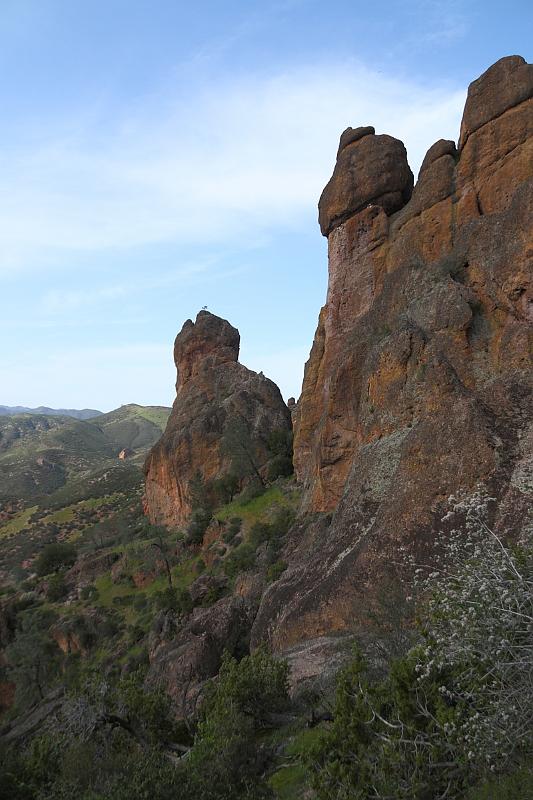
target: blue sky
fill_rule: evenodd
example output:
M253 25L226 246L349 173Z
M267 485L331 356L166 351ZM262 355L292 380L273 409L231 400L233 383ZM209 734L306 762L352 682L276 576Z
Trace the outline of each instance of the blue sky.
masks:
M404 140L415 175L426 149L438 138L456 138L467 85L500 56L517 53L532 61L533 12L531 2L411 0L383 3L305 0L197 2L142 0L0 0L0 275L1 297L0 404L111 408L127 402L171 404L174 398L173 340L184 321L204 306L231 321L241 331L241 362L276 379L285 397L297 395L327 283L326 243L318 231L316 203L333 166L339 135L346 126L370 125Z

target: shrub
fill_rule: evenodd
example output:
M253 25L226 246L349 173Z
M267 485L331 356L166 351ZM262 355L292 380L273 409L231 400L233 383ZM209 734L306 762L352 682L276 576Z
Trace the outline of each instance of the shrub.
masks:
M240 483L238 476L232 473L229 473L214 481L212 485L212 491L216 505L224 505L232 501L239 489Z
M269 713L283 710L288 700L288 667L285 662L277 661L264 650L259 650L239 662L225 654L218 678L208 689L194 746L184 765L185 790L183 795L194 800L224 800L231 798L259 798L270 796L263 776L265 764L254 742L254 734L268 722Z
M145 632L143 628L140 625L136 624L128 626L127 631L128 641L131 646L143 639Z
M166 587L165 589L156 593L154 597L156 608L162 611L171 611L177 614L182 615L189 614L193 607L193 602L189 591L185 589L170 587Z
M188 489L190 505L193 510L202 509L210 508L210 488L208 484L205 480L199 469L196 472L189 482Z
M273 458L268 465L267 478L270 483L281 477L288 477L293 474L294 468L292 458L288 456L278 455Z
M224 533L222 538L225 543L230 544L234 541L236 537L239 533L241 529L242 523L242 519L238 517L234 517L230 519L230 523L228 529Z
M238 661L225 652L217 680L211 684L202 707L202 717L205 722L220 714L230 705L252 719L256 728L263 727L271 714L282 711L288 700L288 678L289 668L287 662L273 658L264 647L260 647L253 653Z
M44 576L63 568L72 566L76 559L77 553L75 546L68 543L53 543L46 545L36 560L35 565L35 570L39 576Z
M245 505L258 497L262 496L266 490L266 486L262 484L257 480L252 480L244 489L239 496L239 502L241 505Z
M148 604L148 600L145 594L141 593L137 594L133 603L133 608L138 612L142 611L147 608Z
M187 528L187 537L186 541L190 544L200 544L212 518L212 513L210 509L199 508L194 510L189 524Z
M121 625L117 619L110 613L106 613L98 624L98 638L113 638L121 629Z
M493 778L476 787L466 795L466 800L522 800L533 797L533 769L524 767L515 769L508 775Z
M292 431L283 429L279 429L271 432L268 439L268 448L273 455L287 457L291 460L293 449L293 438Z
M224 563L224 568L225 574L229 577L234 577L241 572L251 569L255 564L255 549L250 543L243 543L230 553Z
M267 571L267 581L272 582L276 581L287 568L287 564L281 560L279 560L270 565Z
M199 575L203 573L205 571L206 567L205 561L201 558L199 558L196 563L195 568L196 573Z
M393 796L399 800L462 799L470 785L482 782L488 775L511 771L518 760L529 757L533 748L532 715L533 658L531 636L533 621L533 554L530 549L510 551L498 538L483 519L488 500L478 493L467 501L458 501L447 518L463 519L460 528L452 531L442 545L442 556L429 574L417 567L420 589L432 592L421 612L421 644L411 649L406 656L393 662L388 676L381 680L371 679L359 655L339 677L334 724L310 761L319 798L372 796L378 800Z
M255 522L250 529L249 540L250 544L255 548L264 542L270 540L272 534L271 527L268 523L262 522Z
M93 621L82 615L78 615L71 621L71 629L77 636L80 642L81 647L86 650L94 646L97 640L97 633Z
M57 602L63 599L68 593L68 588L65 582L63 574L59 573L56 573L49 578L47 582L46 597L50 602Z
M96 601L98 598L98 591L95 585L90 585L82 588L80 592L80 598L85 601Z

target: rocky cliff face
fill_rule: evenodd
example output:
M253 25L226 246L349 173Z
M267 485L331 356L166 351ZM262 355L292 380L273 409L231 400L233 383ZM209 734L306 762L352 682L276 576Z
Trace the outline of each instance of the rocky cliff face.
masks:
M174 360L177 368L176 399L164 434L149 454L146 463L145 509L152 523L179 527L186 522L191 512L189 484L198 471L206 481L220 477L231 470L231 456L223 445L224 434L235 419L243 427L245 436L253 445L254 464L261 473L272 456L267 447L268 437L274 430L291 430L290 413L276 385L261 374L255 373L238 363L240 338L237 330L226 321L206 311L200 311L194 323L188 319L175 341Z
M533 484L531 378L533 229L533 66L514 56L500 60L470 86L458 143L441 140L428 149L415 188L403 144L390 136L376 136L373 128L348 129L342 136L334 172L319 201L320 224L329 248L329 283L326 305L322 309L295 419L295 468L304 489L304 511L322 513L311 525L294 527L286 555L290 569L265 592L253 632L253 642L267 638L278 651L304 640L351 629L362 621L376 586L392 575L400 544L426 556L433 550L449 494L472 491L482 483L496 500L494 525L504 534L516 535L526 525Z

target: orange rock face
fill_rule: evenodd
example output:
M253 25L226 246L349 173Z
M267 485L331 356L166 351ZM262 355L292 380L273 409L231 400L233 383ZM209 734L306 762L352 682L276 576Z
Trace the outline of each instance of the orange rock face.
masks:
M362 129L343 133L336 168L320 202L320 221L329 248L329 283L326 305L322 309L295 419L295 469L304 489L304 510L333 513L333 517L293 531L286 555L290 568L265 592L252 639L268 638L278 650L303 640L353 628L364 615L364 603L383 578L391 575L399 544L430 553L449 495L485 485L498 502L494 523L505 534L517 534L525 521L532 483L516 476L530 474L532 445L531 354L533 324L533 66L516 56L500 60L470 86L458 146L442 139L429 149L412 193L405 151L397 140Z
M148 456L146 464L145 510L152 523L180 526L187 522L191 512L188 484L198 471L206 481L218 478L231 470L231 459L223 446L223 438L229 422L239 419L253 444L255 462L259 471L263 470L272 456L267 445L269 434L277 430L291 430L290 413L276 385L261 374L255 373L238 363L240 337L238 331L226 321L202 310L194 322L187 320L175 341L174 358L177 369L176 398L165 432Z

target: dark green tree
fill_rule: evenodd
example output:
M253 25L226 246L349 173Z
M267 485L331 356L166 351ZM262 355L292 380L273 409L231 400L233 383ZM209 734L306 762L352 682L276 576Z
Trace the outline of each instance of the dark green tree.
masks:
M235 415L228 418L224 431L222 443L222 449L224 453L231 461L232 473L242 479L251 478L264 487L265 482L260 472L259 448L260 442L253 438L247 425L242 417Z
M35 562L35 570L39 576L44 576L61 569L70 567L75 561L78 553L74 544L57 542L46 545L41 552Z

